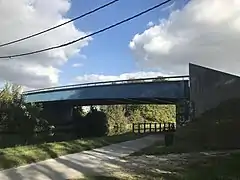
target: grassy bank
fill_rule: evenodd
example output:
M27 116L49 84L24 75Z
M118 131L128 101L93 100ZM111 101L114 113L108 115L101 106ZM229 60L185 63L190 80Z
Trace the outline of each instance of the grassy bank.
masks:
M179 129L176 132L173 146L167 147L164 146L163 142L158 142L150 147L144 149L131 155L129 159L138 157L147 159L146 162L148 162L151 156L156 161L160 159L158 163L149 163L148 168L152 165L152 170L157 169L160 171L155 174L147 170L143 175L149 174L152 179L156 177L164 179L182 179L186 180L194 179L198 180L203 179L240 179L240 174L239 170L240 164L240 138L239 140L240 133L239 129L240 125L239 117L240 99L225 102L219 105L218 107L207 112L201 117L190 123L186 126ZM162 163L162 159L166 159L166 163ZM200 153L202 152L208 152L206 153Z
M240 165L240 151L232 151L240 148L240 138L239 140L240 133L239 129L240 125L239 116L240 100L232 100L221 104L218 107L207 112L200 118L177 130L176 132L173 146L167 147L164 146L164 142L160 141L151 146L124 158L124 163L118 163L121 167L121 174L127 174L130 176L126 179L140 179L177 180L199 180L204 179L208 180L217 179L231 180L236 179L240 179L240 173L239 169ZM106 179L125 179L113 175L113 177L106 177Z
M146 148L141 151L136 153L127 159L139 158L146 163L148 168L144 169L138 169L133 171L139 175L139 176L145 179L149 179L176 180L199 180L204 179L208 180L217 179L222 180L220 179L229 180L240 179L240 173L239 169L240 165L240 151L230 151L224 150L220 151L198 152L178 153L180 149L174 149L174 147L169 148L165 148L162 143L159 142L154 145L150 147ZM174 152L176 154L171 154L170 152Z
M80 152L82 151L100 147L111 144L136 139L143 135L136 135L132 133L126 133L124 134L115 135L96 138L81 139L69 141L49 143L47 143L36 145L24 146L20 146L9 148L0 149L0 169L4 169L9 168L40 161L45 160L51 158L55 158L63 155Z
M209 111L204 114L199 118L185 126L178 129L175 134L174 145L170 147L166 147L162 146L161 142L155 145L154 148L146 149L142 151L146 154L150 150L150 154L154 153L159 155L171 153L177 153L194 152L214 150L223 150L240 149L240 138L239 140L240 132L239 130L240 124L239 118L240 100L238 99L225 102L221 104L216 108ZM141 152L139 152L134 155L141 154Z

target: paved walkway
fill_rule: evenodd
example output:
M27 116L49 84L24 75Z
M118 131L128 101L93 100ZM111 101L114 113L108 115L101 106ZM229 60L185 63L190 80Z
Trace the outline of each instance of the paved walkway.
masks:
M75 178L82 178L86 175L103 174L108 174L111 169L118 169L116 161L124 161L119 159L141 149L151 145L158 140L164 138L160 135L151 135L135 140L119 143L99 148L88 151L84 151L80 153L72 154L60 157L56 159L51 159L37 163L10 169L2 171L0 171L0 180L28 180L32 179L37 180L48 180L52 179L57 180L63 180Z

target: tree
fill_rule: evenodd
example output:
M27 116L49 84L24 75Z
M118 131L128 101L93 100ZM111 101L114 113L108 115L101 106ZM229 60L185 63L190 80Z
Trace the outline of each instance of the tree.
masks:
M105 113L97 110L95 109L94 108L92 112L91 110L85 117L85 121L87 125L88 133L89 136L103 136L108 134L108 124L107 117Z
M167 122L175 122L176 116L176 109L174 105L159 105L149 104L145 105L139 104L133 104L129 105L115 105L105 106L100 109L105 112L107 116L110 127L118 126L123 125L121 126L125 126L128 124L143 122L162 122L160 123Z
M9 132L18 133L24 140L27 144L29 138L33 137L36 131L48 130L48 123L40 117L41 107L37 105L33 104L27 104L25 103L21 94L21 86L16 85L8 83L6 83L0 93L0 131L4 131Z
M129 78L128 81L128 83L143 83L145 81L141 79Z
M153 80L153 82L157 82L166 81L166 78L162 76L158 76L157 78Z
M148 121L155 122L174 122L176 117L175 108L175 106L173 105L145 105L141 108L143 108L141 112L142 117Z
M103 112L105 112L108 120L108 126L111 128L123 125L124 124L126 124L127 120L125 116L125 110L124 106L120 105L111 105L109 106L105 106L105 108L102 108Z

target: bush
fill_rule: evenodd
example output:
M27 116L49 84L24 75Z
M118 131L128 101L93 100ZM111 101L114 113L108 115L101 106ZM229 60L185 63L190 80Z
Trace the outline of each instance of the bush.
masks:
M0 132L6 134L18 134L25 144L35 136L36 132L43 131L49 131L49 125L47 121L41 118L40 117L40 113L42 109L39 105L31 104L27 104L25 103L23 98L20 93L20 86L6 84L4 88L0 93ZM18 144L17 141L16 144Z
M88 132L91 133L88 135L97 136L103 136L108 134L108 122L106 114L103 112L95 110L94 110L92 111L91 111L85 116L85 120L87 125Z

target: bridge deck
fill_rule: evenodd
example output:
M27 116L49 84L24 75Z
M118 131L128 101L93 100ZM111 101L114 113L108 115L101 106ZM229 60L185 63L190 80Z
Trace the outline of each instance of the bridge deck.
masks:
M77 85L57 87L32 91L24 92L26 102L45 102L66 101L79 104L85 105L89 105L96 104L96 105L103 104L116 104L139 103L159 103L163 104L170 103L174 103L176 100L189 98L188 97L189 90L187 76L176 76L174 77L169 77L162 80L154 78L131 80L117 81L113 81L94 83L90 83Z

